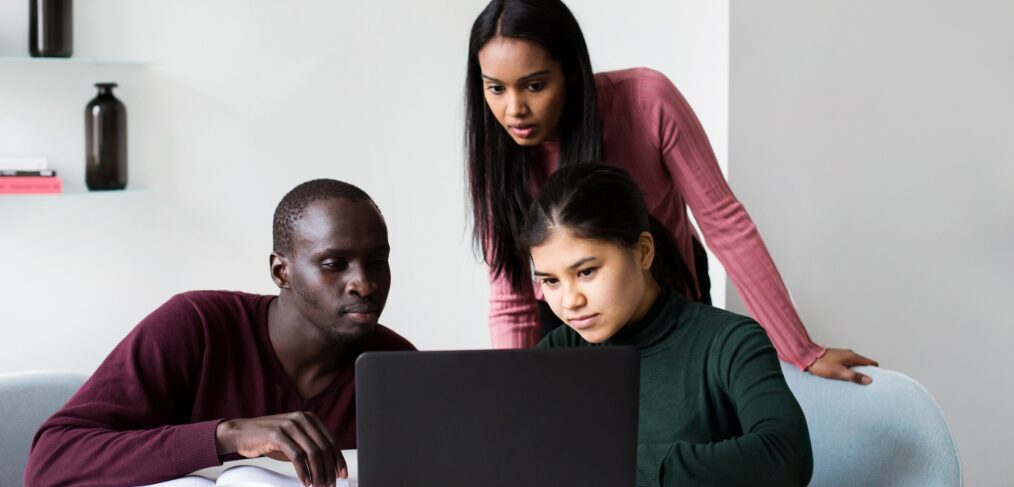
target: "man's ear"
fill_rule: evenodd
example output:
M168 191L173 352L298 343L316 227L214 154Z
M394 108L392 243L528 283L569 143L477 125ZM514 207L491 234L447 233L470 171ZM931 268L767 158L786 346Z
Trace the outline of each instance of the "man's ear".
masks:
M640 234L637 246L637 256L643 270L650 270L655 256L655 246L653 237L650 232L646 231Z
M272 279L280 289L289 289L287 270L288 266L287 258L284 255L274 251L269 258L270 271Z

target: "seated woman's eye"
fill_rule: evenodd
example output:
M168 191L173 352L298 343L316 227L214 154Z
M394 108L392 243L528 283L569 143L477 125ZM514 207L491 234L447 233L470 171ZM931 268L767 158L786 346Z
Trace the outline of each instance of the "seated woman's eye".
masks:
M558 279L554 278L545 278L541 279L541 284L545 286L554 286L559 283Z
M545 82L541 81L537 82L534 82L529 84L527 87L529 91L537 92L540 91L545 88L546 84Z
M504 90L503 86L497 85L488 85L486 89L491 93L494 94L501 94Z

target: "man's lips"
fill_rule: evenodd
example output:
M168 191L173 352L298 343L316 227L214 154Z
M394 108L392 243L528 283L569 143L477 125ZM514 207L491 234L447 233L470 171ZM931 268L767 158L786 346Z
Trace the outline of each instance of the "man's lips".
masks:
M600 315L601 314L595 313L594 314L582 315L583 316L570 317L567 319L567 323L574 328L578 329L582 329L587 328L594 325Z
M345 314L346 317L354 321L361 323L371 323L379 319L379 312L350 312Z
M380 310L379 306L353 306L341 309L341 313L351 320L364 323L367 323L375 321L379 318Z

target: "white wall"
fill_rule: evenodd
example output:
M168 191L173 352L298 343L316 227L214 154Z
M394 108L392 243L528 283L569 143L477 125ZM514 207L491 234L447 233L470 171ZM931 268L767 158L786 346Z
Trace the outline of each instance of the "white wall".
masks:
M767 2L733 1L731 15L730 178L761 229L813 337L824 344L851 347L919 380L935 395L952 427L964 465L967 486L1010 485L1014 469L1003 443L1014 435L1014 391L1007 361L1014 338L1014 325L1008 305L1014 292L1011 278L1014 267L1014 105L1014 31L1010 27L1014 6L1010 1L947 2L943 1L834 2L802 0L779 0Z
M176 292L192 289L233 289L273 293L267 267L272 209L285 192L304 180L327 176L355 183L371 194L385 213L391 232L394 284L383 320L424 349L488 347L486 274L471 252L464 200L461 102L468 32L484 1L420 2L369 2L234 0L215 1L93 0L75 3L75 56L151 61L151 65L95 65L68 63L0 63L0 154L46 155L65 178L68 194L60 196L0 196L0 255L6 257L0 287L0 372L42 368L92 369L144 315ZM571 7L585 28L594 64L605 69L647 64L668 74L693 102L724 164L727 137L728 3L703 0L664 2L628 1L621 10L611 2L571 2ZM130 191L91 195L83 192L83 107L93 95L92 82L119 81L118 93L129 112ZM0 57L27 54L27 2L0 3ZM721 272L715 272L716 288L721 291Z

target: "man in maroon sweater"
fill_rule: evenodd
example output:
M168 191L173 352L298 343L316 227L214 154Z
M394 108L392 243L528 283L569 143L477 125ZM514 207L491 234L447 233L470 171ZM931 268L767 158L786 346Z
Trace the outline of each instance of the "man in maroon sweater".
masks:
M373 350L415 350L407 340L378 323L390 287L389 248L386 224L371 198L357 187L335 180L315 180L297 186L280 201L273 219L274 252L270 256L270 273L280 292L275 297L234 292L202 291L178 294L148 316L118 345L68 404L46 421L35 436L25 476L27 486L86 485L139 485L169 480L231 459L266 455L292 461L300 480L307 485L333 485L348 472L339 449L355 447L354 361L361 352Z

